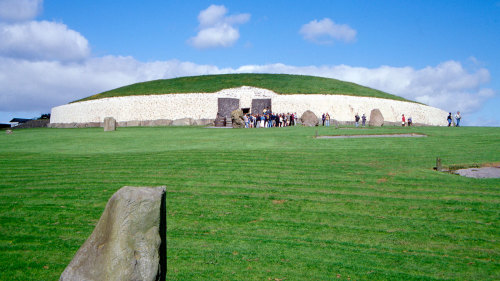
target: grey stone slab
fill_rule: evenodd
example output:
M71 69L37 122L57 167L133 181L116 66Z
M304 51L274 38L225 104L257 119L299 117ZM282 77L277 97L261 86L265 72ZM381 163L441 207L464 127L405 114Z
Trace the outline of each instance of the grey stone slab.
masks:
M160 275L166 273L166 268L162 266L162 260L161 255L165 256L166 253L162 252L162 228L166 229L165 216L164 203L165 187L135 187L125 186L116 192L109 200L102 215L93 232L77 252L60 277L59 281L107 280L111 281L134 280L159 280Z

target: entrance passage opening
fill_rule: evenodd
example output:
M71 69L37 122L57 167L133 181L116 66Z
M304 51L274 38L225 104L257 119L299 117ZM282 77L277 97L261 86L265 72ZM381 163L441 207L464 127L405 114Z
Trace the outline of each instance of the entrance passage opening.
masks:
M242 108L242 110L243 114L247 114L250 113L250 108Z

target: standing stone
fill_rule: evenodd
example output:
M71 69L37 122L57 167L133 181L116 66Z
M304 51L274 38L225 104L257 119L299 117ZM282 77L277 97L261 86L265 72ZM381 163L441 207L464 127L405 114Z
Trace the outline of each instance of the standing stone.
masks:
M59 281L76 280L117 280L158 280L166 274L166 245L161 236L165 239L165 231L160 235L161 229L166 228L165 215L162 215L164 204L165 187L135 187L125 186L119 190L110 198L100 219L91 235L77 252L60 277ZM160 260L165 266L161 265Z
M302 115L300 119L302 124L302 125L310 127L316 126L319 124L319 120L318 118L312 111L308 110L302 114Z
M368 125L371 126L378 127L383 126L384 122L384 118L382 114L379 109L373 109L370 114L370 117Z
M116 120L112 117L106 117L105 119L104 117L103 128L104 126L104 131L115 131L116 129Z
M231 112L231 116L232 126L234 128L244 128L245 126L245 124L243 115L243 111L240 109L236 109Z

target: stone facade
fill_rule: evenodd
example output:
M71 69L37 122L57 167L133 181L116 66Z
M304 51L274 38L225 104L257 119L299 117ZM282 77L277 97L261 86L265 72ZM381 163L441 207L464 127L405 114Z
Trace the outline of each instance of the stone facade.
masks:
M239 88L227 89L214 93L171 94L161 95L115 97L73 103L52 108L51 116L51 127L72 127L91 126L102 123L105 117L112 117L116 119L118 126L131 126L160 125L196 125L202 123L206 124L215 119L218 111L219 98L239 99L239 108L251 108L255 104L254 100L271 100L272 111L281 113L294 112L300 117L306 110L310 110L318 116L328 112L332 118L341 122L352 122L356 113L369 115L372 109L378 108L384 117L385 122L399 122L402 114L413 118L414 123L439 126L447 126L446 120L447 112L439 109L417 103L398 101L387 99L341 95L280 95L266 89L243 86ZM157 122L157 120L170 120L170 122ZM191 122L184 122L189 118ZM195 120L205 120L200 122Z

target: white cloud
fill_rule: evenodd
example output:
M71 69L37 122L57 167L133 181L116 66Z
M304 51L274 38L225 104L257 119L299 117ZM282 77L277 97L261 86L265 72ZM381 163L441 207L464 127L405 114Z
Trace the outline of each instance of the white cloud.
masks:
M97 58L89 58L82 62L64 63L56 61L31 61L12 58L0 58L0 111L10 112L15 111L30 111L49 112L50 108L111 89L138 82L182 76L211 74L215 74L231 72L231 69L220 69L216 66L202 65L174 60L143 63L138 61L131 57L106 56Z
M315 20L303 25L299 31L305 40L315 43L322 44L330 44L337 40L347 42L351 42L355 41L356 37L357 31L353 29L347 24L337 24L328 18L323 18L325 19L319 21Z
M13 21L22 21L34 19L41 11L42 9L43 0L0 0L0 20L12 22Z
M250 14L239 14L230 16L226 16L227 12L225 6L212 5L200 12L198 17L199 25L199 30L197 35L189 39L188 43L197 48L204 49L204 48L225 47L231 47L239 38L239 31L235 25L246 23L250 18Z
M90 52L87 40L79 32L69 29L65 24L45 21L31 21L27 22L10 24L0 24L0 56L28 59L29 60L58 60L65 61L80 60L88 56Z

